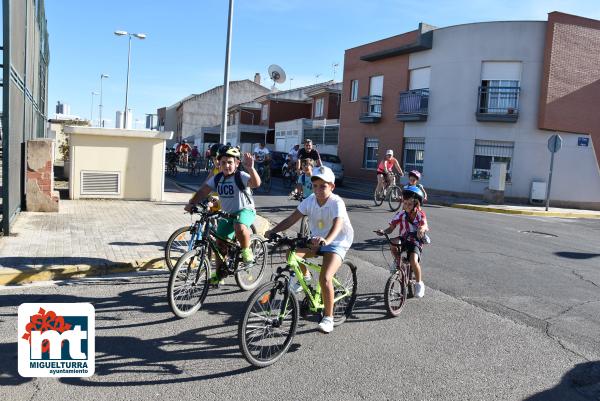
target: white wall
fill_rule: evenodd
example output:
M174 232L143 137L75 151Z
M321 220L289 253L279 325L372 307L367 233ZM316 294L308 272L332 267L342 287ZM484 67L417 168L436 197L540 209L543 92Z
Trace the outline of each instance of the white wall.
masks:
M298 119L284 122L275 122L275 151L288 152L296 144L300 144L302 140L303 134L303 123L304 119ZM284 132L286 133L285 137L278 137L278 132Z
M455 192L482 194L488 182L471 180L475 139L513 141L512 183L506 185L506 196L528 198L532 180L547 180L550 156L546 146L548 138L553 132L538 130L537 125L539 95L540 91L546 22L493 22L462 25L434 30L433 49L410 54L409 69L431 67L430 84L429 114L427 122L406 122L404 137L425 137L424 174L423 183L426 187ZM519 117L516 123L502 122L478 122L475 117L478 90L482 74L483 61L520 61L522 69L521 92L519 100ZM577 146L577 134L561 134L566 142L555 160L555 173L552 186L552 199L580 202L598 202L600 198L600 173L591 142L587 148ZM579 190L572 191L574 184Z

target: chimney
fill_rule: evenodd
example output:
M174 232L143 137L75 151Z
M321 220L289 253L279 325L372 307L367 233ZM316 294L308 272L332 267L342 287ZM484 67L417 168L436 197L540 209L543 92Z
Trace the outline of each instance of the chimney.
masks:
M261 83L261 77L260 73L255 73L254 79L254 83L255 83L260 85Z

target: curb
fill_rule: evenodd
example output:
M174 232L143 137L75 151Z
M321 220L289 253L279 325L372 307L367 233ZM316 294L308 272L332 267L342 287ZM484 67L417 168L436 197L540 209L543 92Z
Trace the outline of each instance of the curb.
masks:
M0 270L0 286L10 286L26 284L41 281L48 281L99 276L118 273L164 269L165 265L163 257L147 260L141 260L130 262L118 262L101 265L88 265L84 264L76 265L55 265L43 266L41 269L29 268L25 270L20 270L12 268L5 268Z
M466 204L450 204L449 207L455 208L486 212L495 213L518 215L543 216L546 217L579 218L600 219L600 213L584 213L562 212L531 211L519 209L508 209L491 207Z

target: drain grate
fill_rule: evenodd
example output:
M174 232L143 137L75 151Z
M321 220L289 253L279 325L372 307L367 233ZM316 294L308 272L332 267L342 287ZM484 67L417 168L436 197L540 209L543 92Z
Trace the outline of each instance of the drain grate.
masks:
M558 235L532 230L521 230L518 232L525 234L531 234L540 236L545 237L553 238L558 237Z

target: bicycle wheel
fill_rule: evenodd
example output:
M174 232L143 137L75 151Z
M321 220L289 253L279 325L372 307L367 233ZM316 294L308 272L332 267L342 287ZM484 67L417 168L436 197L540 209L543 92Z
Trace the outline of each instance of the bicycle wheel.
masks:
M385 191L381 190L377 191L377 189L375 189L373 196L375 206L381 206L385 198Z
M265 170L264 177L264 181L263 183L265 192L268 193L270 192L272 183L271 180L271 175L269 171L267 170Z
M303 217L302 217L300 225L300 230L299 234L303 237L305 237L305 238L310 236L310 230L307 217L305 216Z
M165 246L165 263L169 270L172 270L174 266L182 255L191 250L192 232L192 226L186 226L178 229L170 235Z
M246 268L241 269L236 271L235 278L237 285L242 289L246 291L256 288L260 282L264 274L267 258L267 247L265 243L258 235L250 235L250 249L252 250L254 257L254 263Z
M402 203L402 190L399 186L395 185L392 185L388 190L388 201L389 209L392 211L396 211L401 207Z
M287 351L295 334L299 317L299 305L294 293L290 291L284 280L267 282L255 290L247 301L244 315L238 326L238 336L242 353L249 363L257 367L265 367L274 363L282 357Z
M391 275L387 281L385 288L384 301L387 312L390 317L395 317L399 315L404 305L407 298L407 280L404 272L401 268Z
M338 283L339 284L334 284L334 298L336 298L348 291L348 295L334 303L333 313L334 315L334 325L336 326L342 324L351 315L357 295L357 281L356 266L352 263L348 261L344 261L334 276Z
M180 318L185 318L190 316L200 309L207 295L209 286L208 282L210 274L210 263L208 259L200 260L197 249L188 252L180 258L171 273L168 286L168 300L170 308L175 315Z

